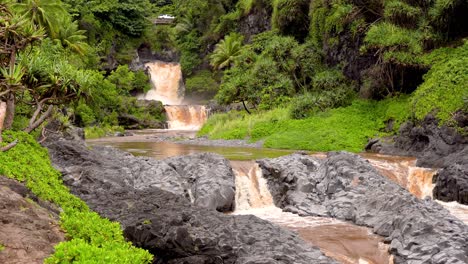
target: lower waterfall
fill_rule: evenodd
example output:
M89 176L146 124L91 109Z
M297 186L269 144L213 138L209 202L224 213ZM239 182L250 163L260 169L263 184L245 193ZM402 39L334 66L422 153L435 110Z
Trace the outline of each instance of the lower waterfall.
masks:
M295 232L305 241L321 249L324 254L342 263L349 264L389 264L393 263L392 257L388 253L388 248L383 242L382 238L372 233L370 229L358 226L342 221L330 218L318 217L302 217L292 213L284 212L279 208L274 205L272 196L268 189L266 179L263 178L262 172L257 163L250 161L230 161L236 176L236 202L234 214L239 215L253 215L278 225Z

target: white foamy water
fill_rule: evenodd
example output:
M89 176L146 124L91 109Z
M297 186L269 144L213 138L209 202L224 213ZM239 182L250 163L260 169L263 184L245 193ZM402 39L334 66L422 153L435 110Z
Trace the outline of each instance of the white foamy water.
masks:
M295 232L305 241L315 246L319 247L324 254L342 263L349 264L380 264L393 263L392 258L388 253L388 247L382 243L383 239L379 236L375 235L367 228L358 226L342 221L330 218L308 216L304 217L288 212L284 212L279 208L274 205L272 196L268 189L266 179L263 178L262 172L257 163L250 161L230 161L236 175L236 208L233 214L238 215L254 215L260 218Z
M446 209L450 211L452 215L453 215L468 225L468 205L464 205L454 201L450 202L443 202L438 200L434 200L437 202L446 208Z

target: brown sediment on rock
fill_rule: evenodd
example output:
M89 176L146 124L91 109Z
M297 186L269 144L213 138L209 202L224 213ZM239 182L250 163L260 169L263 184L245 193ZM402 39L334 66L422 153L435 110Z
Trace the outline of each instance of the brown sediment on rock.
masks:
M44 259L53 253L55 245L64 240L64 234L61 230L58 223L58 211L50 204L41 201L23 185L16 181L0 176L0 243L4 248L0 253L0 263L6 264L39 263L43 263Z

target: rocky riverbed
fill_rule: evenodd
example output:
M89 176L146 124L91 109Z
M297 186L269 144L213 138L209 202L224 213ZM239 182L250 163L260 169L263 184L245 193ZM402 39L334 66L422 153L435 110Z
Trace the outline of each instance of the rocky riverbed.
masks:
M442 168L434 177L435 187L433 193L434 198L447 202L450 201L456 201L462 204L468 204L468 138L466 135L468 132L468 115L458 111L454 116L454 121L458 124L458 129L451 127L440 125L434 116L429 115L420 123L407 122L400 127L399 134L391 139L371 140L366 148L366 150L387 154L413 156L418 158L417 166L437 168Z
M276 205L285 210L306 216L310 215L329 216L350 221L357 224L372 227L375 233L385 237L390 246L390 251L395 257L395 263L468 263L468 226L461 221L451 216L449 212L437 203L431 200L422 200L415 197L406 190L392 181L378 173L369 162L354 154L340 152L338 153L329 153L327 159L323 160L304 155L297 154L273 159L267 159L258 161L265 177L268 181Z
M232 209L234 188L232 169L224 159L215 154L197 154L157 161L149 158L139 158L111 148L96 146L91 150L81 143L75 141L55 140L47 143L54 165L62 171L66 183L74 194L78 195L100 214L122 224L125 234L134 244L148 249L157 256L158 262L177 263L335 263L317 249L304 242L295 234L252 216L233 216L220 213ZM330 216L373 228L374 232L383 236L390 247L396 263L468 263L468 227L437 204L429 200L421 200L413 196L404 189L380 174L366 161L358 156L347 153L332 153L324 160L297 154L275 159L259 160L266 177L276 205L288 211L306 215Z
M234 200L232 169L224 158L213 154L192 155L160 161L147 158L136 157L109 147L95 147L91 150L81 143L75 141L59 140L52 140L47 143L53 164L63 172L65 184L94 210L103 216L121 223L126 237L136 245L147 249L156 255L156 263L335 263L335 261L323 255L320 250L309 245L303 241L295 234L253 216L235 216L223 214L215 210L229 210Z

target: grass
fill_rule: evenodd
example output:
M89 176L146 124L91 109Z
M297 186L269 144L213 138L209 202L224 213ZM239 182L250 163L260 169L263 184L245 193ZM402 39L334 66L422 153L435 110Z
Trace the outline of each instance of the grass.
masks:
M70 193L68 188L64 186L59 172L53 168L50 162L47 150L40 146L31 135L21 132L6 131L3 133L5 144L18 138L19 144L7 152L0 152L0 174L22 182L35 194L42 199L53 202L62 209L60 224L67 234L68 241L62 242L55 247L55 253L44 261L47 263L151 263L152 257L148 251L134 247L124 239L120 224L101 217L96 213L91 211L84 202Z
M344 150L356 152L362 151L369 138L394 133L401 123L409 117L409 110L408 97L399 97L378 102L374 101L355 100L352 105L322 112L306 119L296 120L289 118L289 108L280 108L270 111L250 115L240 112L213 115L200 131L198 135L206 135L213 139L242 139L247 138L252 141L265 140L265 147L283 149L297 149L315 151L325 151ZM394 120L393 131L384 131L388 120Z
M112 136L117 132L121 132L123 133L125 131L123 127L119 126L105 126L101 127L97 126L89 126L91 127L86 127L84 128L85 134L85 138L88 139L92 139L99 138L107 136Z

